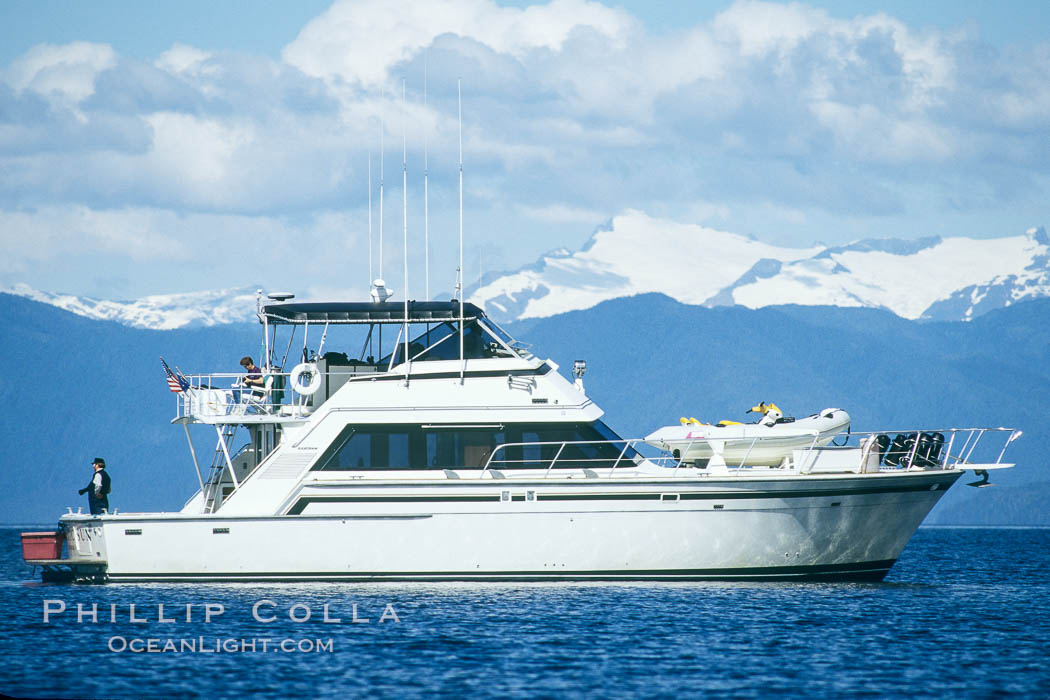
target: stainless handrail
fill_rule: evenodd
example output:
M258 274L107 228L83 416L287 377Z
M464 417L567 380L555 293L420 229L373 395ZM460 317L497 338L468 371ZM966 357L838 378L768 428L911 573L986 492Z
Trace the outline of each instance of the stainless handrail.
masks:
M557 451L545 467L544 478L549 476L568 445L623 445L618 457L572 458L573 462L614 463L605 476L611 477L629 450L634 449L635 453L651 463L674 468L673 476L684 465L688 451L696 441L692 439L686 449L676 459L671 454L671 450L647 443L644 438L621 439L612 440L556 441L505 443L496 446L489 455L480 473L479 479L496 463L502 464L535 462L544 463L547 459L531 460L516 460L498 459L497 455L511 448L537 448L557 446ZM994 428L943 428L927 430L884 430L843 432L823 436L833 438L847 436L847 444L835 446L841 448L846 447L849 439L894 434L946 433L950 436L940 457L941 469L953 469L969 463L978 439L986 433L1009 433L1006 441L994 464L1001 464L1008 445L1023 433L1019 429L998 427ZM820 431L812 431L813 439L794 468L799 474L809 462L808 456L823 447L816 445L821 436ZM746 459L753 449L765 437L754 437L744 458L734 466L726 464L727 469L747 469ZM959 433L969 433L960 455L953 455L950 450ZM636 447L642 443L662 452L661 456L650 458L641 454ZM914 464L919 442L916 438L916 443L901 462L909 465Z
M505 464L516 462L527 463L535 460L518 460L496 459L496 456L501 450L505 452L508 448L523 447L531 447L558 446L558 450L546 468L545 477L547 477L567 445L617 445L624 442L624 446L614 461L611 457L583 458L573 458L573 462L588 462L607 463L613 460L613 466L609 473L609 477L630 448L631 450L636 443L644 442L640 437L635 439L563 441L555 441L504 443L496 446L489 455L483 468L478 476L482 479L494 461ZM541 458L539 462L545 461Z
M263 394L262 401L257 400L248 402L243 399L244 392L260 391L260 387L240 384L240 380L246 375L242 372L219 372L190 374L182 375L190 382L190 389L196 391L222 391L227 397L226 409L228 413L239 405L251 405L271 413L277 413L282 406L303 406L308 398L295 392L289 381L291 372L270 371L262 373L263 377L285 378L281 387L272 386ZM321 373L323 377L333 377L346 378L347 382L365 380L386 376L404 376L401 372L388 372L370 371L362 372L331 370ZM181 417L191 417L198 414L191 410L191 392L182 392L177 395L176 416ZM242 399L238 404L230 400L233 390L242 392ZM269 400L276 392L281 394L281 401Z
M946 468L970 463L971 458L981 437L988 433L1008 433L1006 440L994 464L1001 464L1007 447L1014 440L1024 433L1016 428L1006 427L967 427L965 428L948 428L893 430L853 431L849 434L845 433L838 433L834 437L845 435L852 437L872 436L898 434L919 436L925 433L940 433L949 435L942 452L941 464ZM952 454L951 450L958 435L966 432L966 438L958 454ZM902 461L910 464L914 463L919 441L917 438L907 457Z

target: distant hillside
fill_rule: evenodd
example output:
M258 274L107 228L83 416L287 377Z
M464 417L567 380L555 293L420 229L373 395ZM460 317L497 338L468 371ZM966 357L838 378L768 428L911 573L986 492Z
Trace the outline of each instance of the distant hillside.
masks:
M1046 398L1050 393L1050 366L1046 362L1050 338L1050 299L1025 302L981 316L971 323L906 321L884 310L777 306L758 310L689 306L652 294L602 303L591 309L514 324L510 330L568 371L574 359L587 359L586 390L607 411L606 422L626 436L640 436L683 415L706 419L741 418L754 401L771 400L798 416L832 405L848 409L857 429L963 425L1012 425L1026 431L1010 450L1019 468L996 474L996 488L976 490L956 485L929 518L929 523L1046 524L1048 481ZM9 413L0 426L5 473L12 475L0 499L0 522L46 522L85 501L75 492L89 480L91 457L106 456L114 482L114 504L122 510L178 509L197 486L182 428L170 424L176 400L165 385L158 355L188 372L234 370L241 355L258 355L259 333L255 324L234 324L194 330L152 331L82 317L22 297L0 294L0 400Z

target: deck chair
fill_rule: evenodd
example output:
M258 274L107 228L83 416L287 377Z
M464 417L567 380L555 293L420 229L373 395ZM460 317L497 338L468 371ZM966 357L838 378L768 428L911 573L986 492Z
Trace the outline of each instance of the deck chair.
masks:
M253 408L254 412L263 413L268 413L272 412L272 401L271 396L273 389L274 379L274 375L266 374L263 379L263 385L244 389L241 394L241 403L236 407L237 415L244 415L248 408Z

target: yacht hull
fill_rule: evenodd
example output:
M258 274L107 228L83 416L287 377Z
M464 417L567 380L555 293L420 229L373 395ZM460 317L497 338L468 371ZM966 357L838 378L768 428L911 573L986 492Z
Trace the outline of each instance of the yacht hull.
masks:
M169 514L67 515L62 518L72 556L104 562L109 581L376 580L462 581L603 580L882 580L931 508L963 472L949 471L780 477L618 478L469 480L421 484L392 483L320 484L305 487L288 502L285 514L261 517Z

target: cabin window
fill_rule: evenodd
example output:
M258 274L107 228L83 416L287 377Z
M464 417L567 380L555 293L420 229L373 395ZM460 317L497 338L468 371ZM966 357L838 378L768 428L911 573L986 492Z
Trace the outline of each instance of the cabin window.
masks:
M352 435L338 455L338 468L343 470L364 469L373 469L372 446L372 433L363 432Z
M424 430L426 449L425 465L429 468L449 468L453 465L468 468L483 468L496 447L507 442L504 431L492 428L462 429L429 428Z
M409 434L407 431L387 432L387 464L388 468L397 469L409 469L413 468L409 458Z
M363 426L357 429L348 426L319 460L317 469L346 471L384 469L408 469L421 468L410 460L411 451L410 442L412 434L408 426Z
M523 447L502 449L491 463L494 468L547 468L556 457L555 467L594 468L610 468L616 463L626 443L604 441L620 441L619 437L600 421L588 424L552 424L523 426L520 439L507 441L524 443ZM633 449L626 452L618 465L623 466L632 461L636 453Z
M624 443L602 422L590 423L509 424L497 426L469 426L371 425L347 426L318 461L314 469L345 471L389 469L479 469L487 464L494 469L546 469L557 455L556 468L610 468L615 464L622 467L631 464L637 454L633 449L623 453Z

